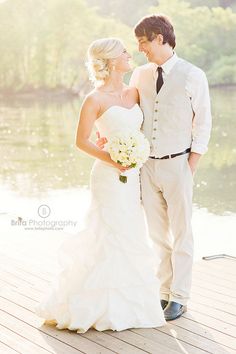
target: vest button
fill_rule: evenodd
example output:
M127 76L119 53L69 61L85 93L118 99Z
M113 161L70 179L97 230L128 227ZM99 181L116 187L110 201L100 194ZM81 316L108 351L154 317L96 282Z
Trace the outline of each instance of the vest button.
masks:
M158 104L160 102L157 101L154 103Z
M155 140L157 138L153 137L152 140Z
M158 129L156 128L152 129L155 131Z
M154 122L157 122L157 119L154 119Z
M157 108L156 110L155 108L155 112L158 112Z

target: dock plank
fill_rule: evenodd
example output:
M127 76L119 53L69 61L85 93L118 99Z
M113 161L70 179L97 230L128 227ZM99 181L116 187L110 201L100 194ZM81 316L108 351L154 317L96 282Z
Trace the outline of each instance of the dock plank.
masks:
M62 240L54 235L50 241L51 254L41 242L46 242L46 238L42 238L35 234L33 238L28 234L21 233L15 237L16 244L13 236L0 242L0 353L5 354L46 354L50 353L55 354L109 354L113 353L122 354L175 354L179 353L188 354L202 354L206 353L219 354L236 353L236 261L227 259L218 259L210 261L201 261L194 264L192 294L188 307L188 312L178 319L160 328L135 328L119 332L109 330L102 332L92 329L83 334L79 334L74 331L60 330L54 326L42 325L42 321L35 313L35 307L47 291L58 270L55 260L55 251ZM20 249L19 244L27 244L26 248ZM36 246L39 246L39 253Z

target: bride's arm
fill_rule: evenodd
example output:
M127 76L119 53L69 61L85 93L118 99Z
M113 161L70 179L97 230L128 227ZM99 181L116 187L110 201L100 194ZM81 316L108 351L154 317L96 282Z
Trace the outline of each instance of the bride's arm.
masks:
M95 144L90 141L90 137L94 123L98 116L100 110L100 106L97 100L92 96L88 96L83 103L81 108L79 122L77 130L76 141L76 146L81 150L92 156L101 160L109 163L115 167L119 168L121 171L125 171L127 168L123 167L119 164L114 162L111 158L109 153L98 148Z

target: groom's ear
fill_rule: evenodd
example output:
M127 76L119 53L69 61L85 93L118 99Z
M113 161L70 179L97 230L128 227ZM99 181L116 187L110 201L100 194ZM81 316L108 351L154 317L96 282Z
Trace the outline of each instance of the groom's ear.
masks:
M163 35L161 34L153 34L152 41L155 40L158 45L162 45L164 40L163 39Z

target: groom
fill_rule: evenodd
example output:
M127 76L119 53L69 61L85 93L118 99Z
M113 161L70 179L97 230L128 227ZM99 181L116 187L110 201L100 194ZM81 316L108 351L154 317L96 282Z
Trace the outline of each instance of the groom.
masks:
M199 159L207 150L211 127L211 120L210 103L207 79L203 71L185 60L179 58L173 50L175 46L175 36L173 26L165 15L152 15L144 18L136 25L134 31L139 44L139 50L145 54L149 63L135 69L131 78L130 86L134 86L138 89L140 97L140 105L144 114L143 132L151 144L151 152L150 157L141 170L142 197L151 237L160 260L158 277L161 283L161 303L166 320L172 320L181 316L185 311L190 292L192 272L193 252L193 239L191 225L192 193L193 189L193 176Z
M140 105L144 115L144 121L142 129L151 146L151 152L150 157L141 170L142 199L147 218L149 230L157 255L160 261L158 275L161 285L161 303L166 320L173 320L181 316L186 310L190 292L192 274L193 252L193 239L191 225L192 195L193 189L193 176L199 159L207 150L211 127L211 120L210 103L207 79L203 71L185 60L179 58L173 50L175 46L175 36L173 26L165 15L152 15L144 18L136 25L134 31L139 44L139 51L144 52L149 63L135 69L131 77L130 86L135 86L138 90L140 98Z

